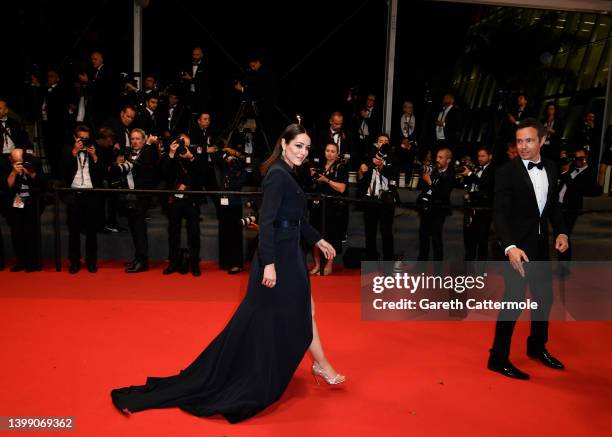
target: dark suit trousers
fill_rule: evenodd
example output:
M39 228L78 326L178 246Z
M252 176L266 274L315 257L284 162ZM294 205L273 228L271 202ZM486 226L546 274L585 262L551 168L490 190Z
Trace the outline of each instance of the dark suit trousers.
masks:
M565 252L561 253L557 252L558 260L561 261L571 261L572 257L572 251L571 234L579 215L572 211L565 211L563 214L565 224L567 228L568 234L568 238L569 248Z
M513 269L509 262L505 262L504 273L505 290L503 301L520 302L525 301L526 287L530 287L531 300L538 303L538 309L531 312L531 329L527 344L530 349L536 351L543 349L548 339L548 320L553 297L552 286L552 272L548 254L548 246L547 237L540 236L538 243L538 257L530 257L530 261L541 261L534 263L525 263L525 278L521 278L519 274ZM503 362L509 358L511 340L515 324L522 311L518 310L500 310L498 318L493 346L490 351L492 360Z
M13 249L18 263L28 268L41 268L41 261L39 251L41 235L41 230L39 209L36 205L28 204L23 209L19 208L11 208L8 212L9 222L11 230L11 237Z
M393 224L395 206L392 204L365 203L364 216L367 260L376 260L377 246L377 234L379 226L382 238L383 252L383 260L391 262L394 258L394 244L392 228Z
M73 202L67 204L68 227L69 233L69 259L71 263L76 263L80 262L81 256L81 246L80 237L81 231L85 231L86 241L86 263L94 265L97 261L97 236L98 224L100 220L99 215L101 198L93 194L83 193L84 194L75 193Z
M200 240L199 205L195 204L192 199L180 199L173 197L173 202L168 206L168 212L169 262L175 266L179 266L181 262L180 256L181 234L182 222L185 218L187 235L187 240L191 262L195 263L199 262L200 246Z
M490 212L486 211L476 211L469 226L464 220L464 235L465 261L472 261L476 260L480 261L486 261L488 257L488 241L492 217ZM470 209L466 209L466 214L469 214Z
M128 208L127 211L128 223L134 246L134 260L144 263L148 263L148 232L146 218L149 203L149 199L140 197L135 202L134 208Z
M228 205L219 207L219 264L222 269L228 269L234 267L243 267L243 228L240 220L242 217L242 205Z
M424 261L428 260L429 256L430 238L433 248L433 257L434 261L439 261L443 260L443 252L442 229L446 217L442 212L433 210L420 213L419 240L419 248L418 261Z

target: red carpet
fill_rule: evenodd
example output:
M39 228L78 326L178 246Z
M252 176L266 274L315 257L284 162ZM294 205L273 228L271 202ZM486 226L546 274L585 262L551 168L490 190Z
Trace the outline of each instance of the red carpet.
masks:
M229 425L221 418L196 418L176 409L144 411L126 419L112 406L109 393L112 388L144 382L146 376L174 374L191 362L227 322L245 290L248 272L233 277L216 270L216 264L205 263L202 278L176 275L163 277L159 266L144 274L125 275L117 264L101 263L98 275L82 271L77 276L49 271L34 274L0 272L0 343L3 347L0 416L34 416L67 415L76 417L76 435L89 436L408 436L479 435L495 436L538 435L608 435L612 425L612 323L552 322L549 349L566 363L567 371L553 371L527 358L524 353L528 324L518 323L512 355L515 365L533 376L530 381L513 381L484 369L494 324L490 322L364 322L360 320L359 275L345 271L333 276L313 279L317 318L325 349L337 368L348 376L348 384L338 389L317 386L308 372L309 358L303 362L282 400L255 418L239 425Z

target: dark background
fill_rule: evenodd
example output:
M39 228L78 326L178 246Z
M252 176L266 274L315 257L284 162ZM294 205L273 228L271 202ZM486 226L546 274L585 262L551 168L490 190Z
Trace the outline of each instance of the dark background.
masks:
M262 2L206 2L191 0L151 0L143 15L143 73L155 72L163 86L172 83L190 60L191 47L201 44L213 72L218 124L227 122L235 109L232 82L244 65L249 53L259 53L278 79L280 110L290 119L300 112L308 125L324 122L332 110L346 109L342 99L350 87L358 87L360 94L373 91L379 95L381 105L384 84L387 16L386 0L283 2L278 1ZM75 63L87 61L91 50L101 50L105 56L105 63L115 71L130 71L132 55L132 2L128 0L94 0L85 2L40 0L4 2L3 20L8 24L3 52L3 67L0 75L0 93L18 113L24 105L22 92L29 73L51 66L59 67L65 80L72 79ZM430 87L437 99L447 88L454 65L461 54L467 28L478 16L481 6L400 1L397 38L395 96L397 108L405 96L415 99L418 111L425 87Z

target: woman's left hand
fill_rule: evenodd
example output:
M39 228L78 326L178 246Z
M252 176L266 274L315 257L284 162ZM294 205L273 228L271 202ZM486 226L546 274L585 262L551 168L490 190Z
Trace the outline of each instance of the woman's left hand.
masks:
M316 244L324 255L327 260L335 258L336 254L336 252L333 246L329 243L323 239L320 239Z

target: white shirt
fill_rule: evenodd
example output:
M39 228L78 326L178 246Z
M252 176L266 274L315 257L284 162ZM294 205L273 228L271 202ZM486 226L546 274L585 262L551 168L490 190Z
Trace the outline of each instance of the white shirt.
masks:
M407 138L414 133L415 127L415 118L413 114L409 115L403 114L401 118L401 123L400 125L402 130L402 134L404 138Z
M5 154L11 153L14 149L15 145L10 136L11 132L10 133L10 129L7 125L7 122L8 118L5 118L1 120L1 121L7 133L3 132L2 137L3 135L3 149L2 153Z
M342 141L342 132L341 130L335 131L331 128L330 129L330 135L332 140L338 147L338 154L340 154L341 145Z
M359 129L359 133L360 139L364 139L370 135L369 130L368 124L367 124L366 120L370 118L372 113L373 107L371 108L367 108L364 110L368 113L367 114L366 118L365 116L361 124Z
M442 122L444 123L449 111L450 111L453 106L454 105L450 105L446 107L439 113L437 120ZM444 126L445 125L441 126L436 125L436 136L437 140L445 140L444 127Z
M79 100L78 109L76 119L77 122L83 122L85 117L86 103L85 97L81 96Z
M200 62L196 63L195 62L192 66L192 79L193 79L195 78L196 74L197 71L200 64ZM195 85L193 81L192 82L190 85L190 90L191 92L195 92Z
M375 167L372 172L372 176L369 188L366 194L367 196L380 198L382 191L388 191L388 179L381 175L380 171Z
M77 171L73 179L71 186L73 188L93 188L92 182L89 169L89 159L86 152L79 152L76 157L77 159Z
M44 121L48 121L47 104L47 98L45 94L41 110L42 120ZM50 93L57 86L57 82L48 88L47 92Z

